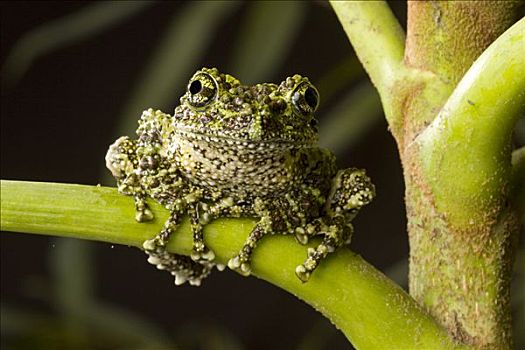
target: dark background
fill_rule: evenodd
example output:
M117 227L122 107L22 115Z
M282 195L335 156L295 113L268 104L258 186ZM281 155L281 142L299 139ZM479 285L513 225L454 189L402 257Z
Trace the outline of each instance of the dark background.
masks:
M184 349L351 349L344 336L316 311L295 297L264 281L240 276L231 271L213 273L200 288L173 285L171 276L155 269L145 261L145 255L137 249L107 244L1 232L1 263L2 345L14 348L161 348L178 347ZM136 101L134 93L153 64L151 60L173 22L181 21L191 4L184 2L153 3L97 32L82 36L38 53L38 45L31 45L24 52L19 42L51 23L76 14L95 4L79 2L1 2L1 53L2 75L1 108L1 179L113 185L104 166L104 156L109 144L119 135L131 133L143 108L152 107L172 111L193 72L203 66L215 66L244 80L242 69L235 68L235 56L254 3L239 4L219 21L216 29L207 33L208 41L202 52L194 53L167 101L147 100L129 115L122 116ZM378 198L357 217L352 249L405 286L408 248L405 226L402 173L395 144L379 111L377 100L332 9L324 2L305 2L300 5L301 19L274 66L265 72L264 81L278 82L295 73L306 75L319 85L322 100L319 114L322 125L338 125L336 109L345 101L352 100L363 86L376 105L365 108L362 118L371 118L369 123L355 123L354 135L336 142L340 167L355 166L366 168L377 187ZM35 57L18 78L7 63L9 56L19 60ZM170 43L176 53L172 67L182 67L177 57L184 57L190 49L187 41ZM406 9L404 2L394 2L393 8L403 24ZM336 132L325 129L320 143L333 145L329 137ZM254 49L262 52L272 46L262 42ZM190 31L184 40L192 40ZM338 74L336 67L346 67ZM273 11L280 11L275 2Z

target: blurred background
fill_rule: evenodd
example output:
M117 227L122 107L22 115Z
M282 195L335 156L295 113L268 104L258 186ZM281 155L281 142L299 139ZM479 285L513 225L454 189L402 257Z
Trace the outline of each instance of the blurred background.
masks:
M120 135L133 135L142 110L152 106L171 114L194 71L206 65L231 74L246 84L278 82L296 73L308 76L320 90L321 144L337 153L339 167L365 167L377 187L377 199L356 218L352 249L406 288L408 251L402 174L395 142L389 133L377 95L357 59L333 11L326 2L186 2L39 2L0 2L1 106L1 179L10 179L115 186L103 163L108 146ZM4 349L353 349L343 335L318 312L285 291L256 278L244 278L231 271L213 273L200 287L174 287L171 276L152 267L139 249L94 242L1 232L1 344ZM521 248L514 287L515 325L524 329L524 256ZM398 0L390 4L404 27L406 3ZM525 144L525 124L522 119L516 131L516 143ZM525 344L523 332L516 334L517 348Z

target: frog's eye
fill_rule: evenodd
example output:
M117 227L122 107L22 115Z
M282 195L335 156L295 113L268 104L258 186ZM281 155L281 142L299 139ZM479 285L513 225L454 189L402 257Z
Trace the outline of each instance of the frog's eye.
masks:
M300 114L304 116L313 114L316 110L319 104L319 94L317 90L313 85L308 82L301 82L293 91L291 96L291 100L295 110Z
M195 107L202 107L207 105L216 99L218 91L218 85L215 79L210 75L206 73L197 73L190 81L187 88L188 100L191 105Z

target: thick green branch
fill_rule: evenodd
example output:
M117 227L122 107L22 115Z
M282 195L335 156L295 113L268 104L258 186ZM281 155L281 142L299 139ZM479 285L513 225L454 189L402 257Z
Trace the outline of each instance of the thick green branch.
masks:
M421 147L421 161L432 188L436 205L440 211L447 214L452 223L460 225L482 218L472 217L472 213L488 213L490 209L500 206L506 193L501 190L508 185L511 168L510 156L511 152L510 143L511 134L517 120L525 108L525 19L522 19L510 28L488 48L475 62L462 79L438 116L419 138L418 143Z
M386 116L390 124L394 114L392 103L393 95L392 87L395 82L403 60L405 35L402 28L385 1L331 1L331 4L360 60L380 94Z
M275 236L266 238L254 253L252 266L254 274L292 293L307 302L325 315L360 349L453 349L461 347L452 343L446 332L442 329L399 287L357 255L346 249L341 250L325 261L313 275L308 283L302 284L294 274L294 268L306 258L306 248L296 243L292 237ZM134 208L131 198L119 195L114 188L61 184L1 181L1 230L63 236L117 243L139 247L144 240L156 234L167 215L166 211L155 203L151 203L157 219L150 223L139 224L134 221ZM254 223L251 219L220 219L208 225L205 230L206 243L216 252L218 261L223 263L238 251ZM189 254L191 247L191 236L188 223L184 221L168 248L176 253Z
M477 57L516 20L516 11L521 1L497 1L408 1L407 16L407 37L405 57L408 66L432 72L451 88L456 85Z

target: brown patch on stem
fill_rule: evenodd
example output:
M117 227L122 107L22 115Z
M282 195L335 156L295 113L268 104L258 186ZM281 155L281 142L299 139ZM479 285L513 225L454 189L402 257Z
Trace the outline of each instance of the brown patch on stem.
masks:
M500 35L515 21L516 11L521 2L516 1L409 1L405 58L406 65L412 67L433 72L452 85L456 85L467 70L478 56Z
M459 341L472 345L479 349L507 349L511 347L510 294L511 265L516 246L516 239L519 228L519 221L515 212L503 206L493 208L496 218L486 222L474 222L467 227L454 227L447 221L447 217L438 211L434 204L432 190L425 180L420 168L419 149L415 146L407 148L403 158L406 184L406 197L409 237L410 241L410 293L417 300Z

